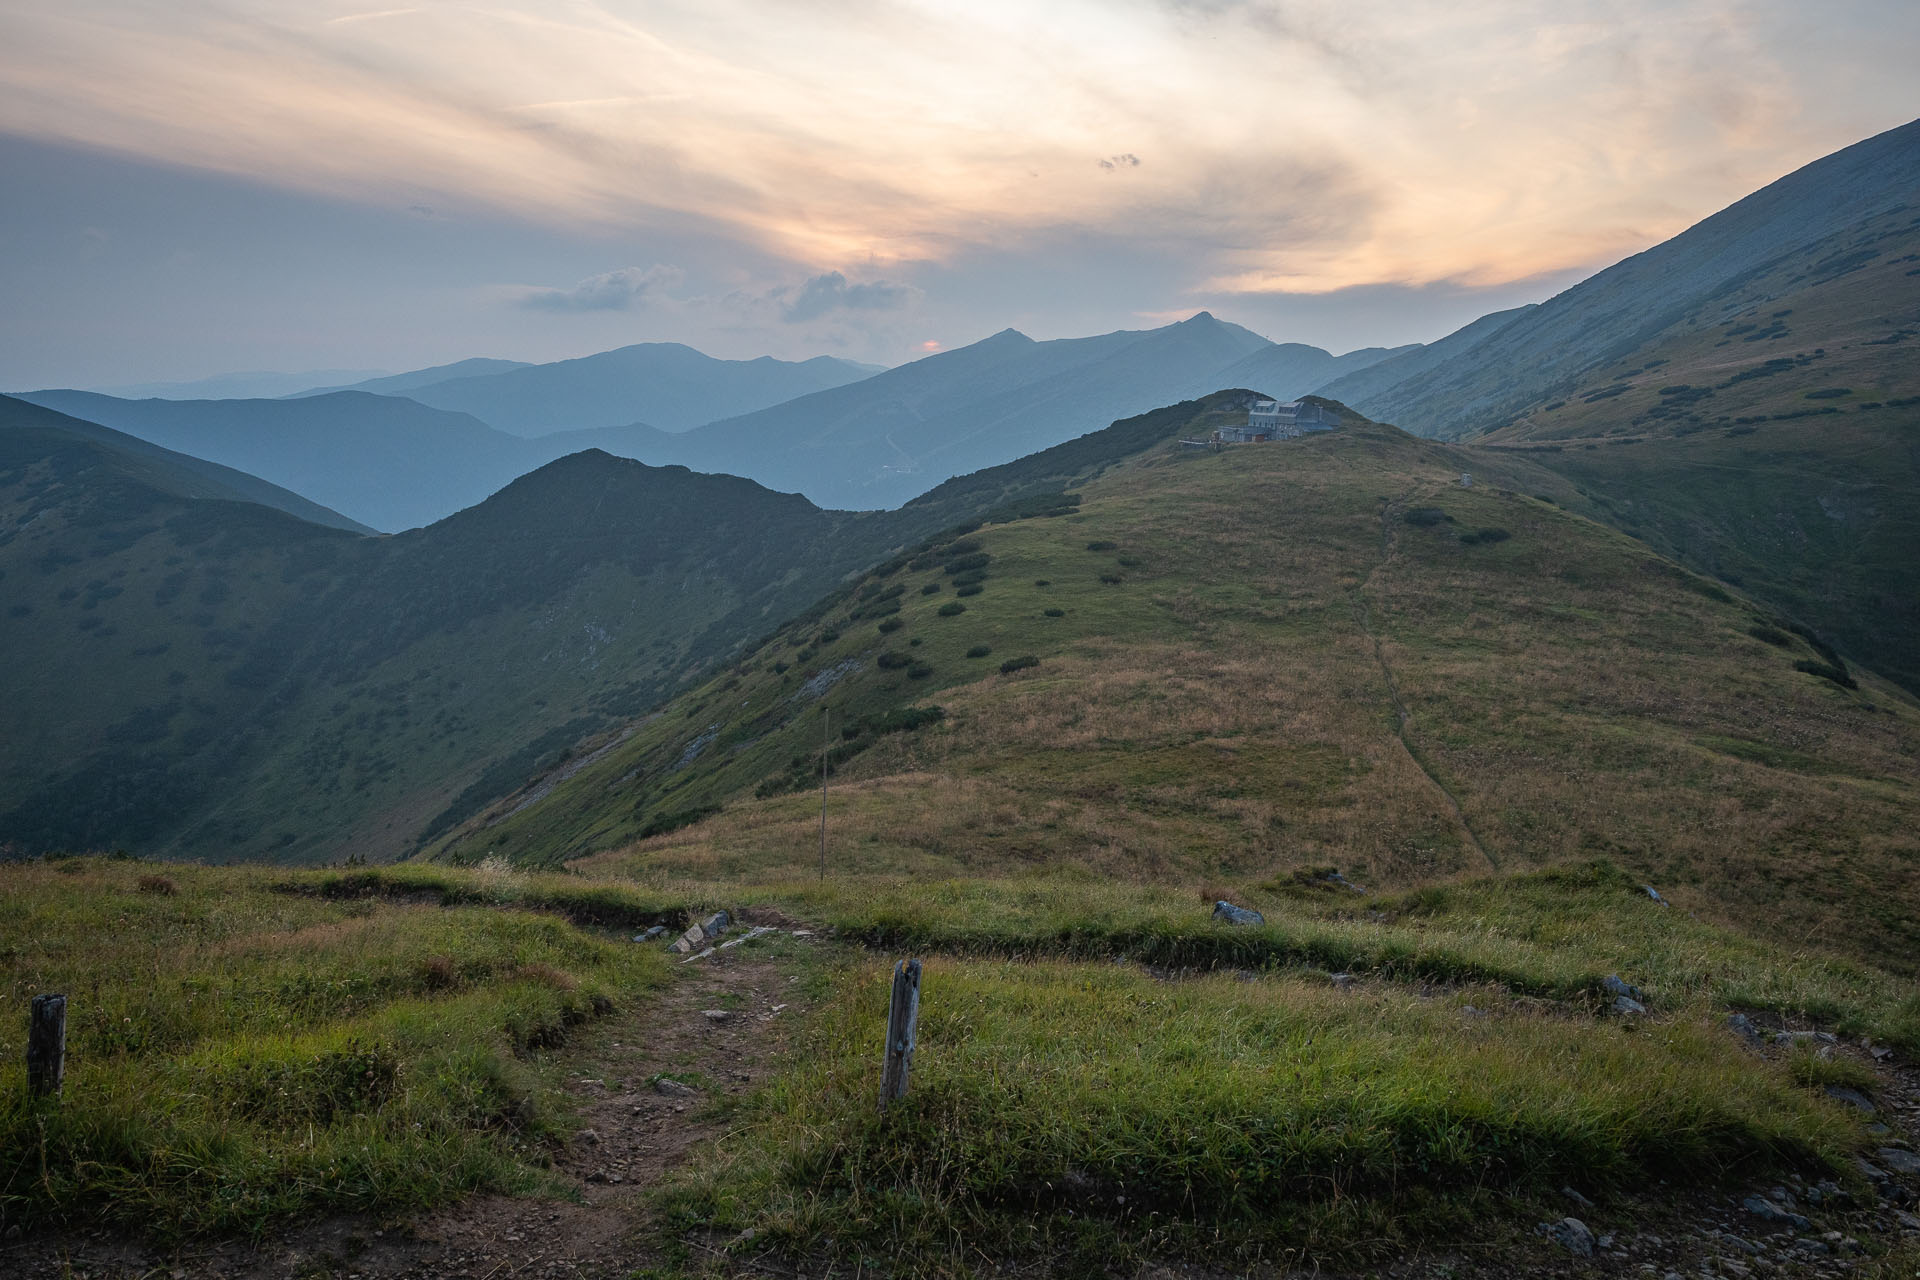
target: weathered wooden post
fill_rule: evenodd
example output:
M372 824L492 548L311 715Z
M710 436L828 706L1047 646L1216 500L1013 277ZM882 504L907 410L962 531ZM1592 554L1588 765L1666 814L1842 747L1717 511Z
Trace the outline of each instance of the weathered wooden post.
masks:
M879 1108L884 1112L888 1105L906 1095L915 1042L921 973L921 964L916 958L897 963L894 973L888 1019Z
M67 998L63 993L34 996L31 1002L30 1023L26 1053L29 1094L36 1098L60 1093L64 1068L66 1010Z

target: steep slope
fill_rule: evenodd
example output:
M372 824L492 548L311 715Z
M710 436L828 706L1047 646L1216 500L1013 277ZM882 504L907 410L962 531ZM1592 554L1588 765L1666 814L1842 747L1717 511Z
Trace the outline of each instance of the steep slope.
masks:
M1310 389L1329 398L1352 404L1371 403L1392 387L1435 369L1475 347L1507 325L1534 310L1537 304L1527 305L1483 316L1433 343L1393 351L1388 357L1350 371L1345 371Z
M1422 435L1450 438L1503 426L1524 408L1566 394L1583 375L1640 347L1674 327L1713 323L1728 297L1755 275L1799 257L1810 272L1833 269L1831 242L1867 221L1907 206L1920 186L1920 120L1856 144L1790 174L1662 244L1613 266L1546 302L1456 358L1354 402L1356 408Z
M1509 425L1475 441L1489 449L1518 450L1578 482L1611 521L1693 566L1744 587L1812 627L1849 654L1920 691L1920 456L1913 447L1920 425L1920 207L1871 217L1808 253L1793 254L1632 351L1586 372L1552 401L1527 407Z
M117 464L125 474L136 474L165 493L184 498L209 498L258 503L316 524L365 534L374 530L290 491L240 471L159 447L147 441L11 397L0 396L0 431L40 433L31 442L16 439L10 447L10 457L55 448L59 434L89 441L120 455Z
M529 362L477 357L442 365L330 385L315 385L280 398L303 398L343 391L356 391L386 395L405 394L413 390L453 379L490 375L531 367Z
M1078 509L999 522L888 563L574 769L559 773L456 834L442 851L460 859L494 851L535 863L615 850L594 864L639 875L772 882L814 874L822 710L833 717L829 858L836 878L1014 874L1027 867L1113 880L1275 882L1328 863L1369 886L1407 887L1455 876L1604 856L1655 885L1686 887L1709 913L1859 954L1919 955L1920 708L1864 671L1848 689L1818 650L1722 588L1535 494L1570 496L1566 482L1522 460L1489 457L1471 489L1459 486L1457 452L1363 420L1299 441L1210 452L1176 444L1245 402L1235 393L1114 427L1158 438L1077 487Z
M1186 321L1145 332L1118 332L1089 338L1036 342L1011 329L972 345L895 368L864 381L688 432L657 458L750 476L776 489L795 489L824 504L856 508L892 507L955 475L1002 463L1102 427L1150 406L1185 399L1222 385L1219 371L1270 345L1264 338L1203 312Z
M602 724L639 713L686 677L827 591L842 575L880 557L892 529L730 477L704 476L588 453L553 462L456 517L408 534L378 539L306 523L249 502L220 500L204 474L151 451L117 451L73 432L26 427L0 432L0 576L9 597L0 642L14 659L0 683L6 718L0 740L0 843L27 851L112 846L212 859L398 856L443 811L455 817L504 790Z
M84 392L57 390L28 393L21 399L105 425L156 444L243 470L286 487L383 532L418 527L480 501L509 481L555 456L550 449L500 432L468 416L423 406L407 399L343 391L295 400L129 401Z
M241 500L196 467L178 465L149 446L125 451L67 429L29 425L0 430L0 574L7 600L0 637L8 658L0 685L0 847L30 852L51 848L152 847L177 825L179 815L217 803L222 780L245 765L259 718L272 712L261 689L231 674L256 658L274 621L331 585L336 570L366 538Z
M420 403L468 414L501 430L524 436L642 423L673 433L867 378L870 369L824 355L796 363L765 357L749 360L720 360L678 343L636 344L586 357L473 376L455 376L396 389Z

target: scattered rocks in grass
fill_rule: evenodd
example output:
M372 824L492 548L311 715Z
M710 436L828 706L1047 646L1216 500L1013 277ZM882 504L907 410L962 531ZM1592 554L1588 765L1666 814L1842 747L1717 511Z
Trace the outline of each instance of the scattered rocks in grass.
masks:
M731 919L726 911L722 910L716 912L702 923L701 927L709 939L716 938L723 934L731 924Z
M1606 994L1616 997L1624 997L1637 1002L1644 1002L1645 994L1641 989L1624 981L1616 974L1610 974L1602 981L1601 985Z
M689 927L682 936L669 946L670 951L680 954L687 954L698 950L705 945L707 938L702 925L696 924Z
M1560 1193L1569 1199L1582 1209L1591 1210L1595 1207L1592 1201L1570 1186L1563 1186Z
M734 1016L731 1011L718 1009L702 1010L702 1014L711 1024L720 1024L731 1020Z
M1903 1174L1920 1174L1920 1156L1911 1151L1894 1147L1880 1147L1877 1152L1880 1161L1892 1171Z
M685 1099L699 1096L699 1090L681 1081L661 1076L653 1082L654 1091L663 1096Z
M1730 1030L1754 1046L1758 1046L1763 1043L1763 1034L1745 1013L1733 1013L1727 1020L1727 1025Z
M1574 1217L1565 1217L1556 1222L1538 1224L1536 1230L1578 1257L1589 1258L1594 1257L1596 1242L1594 1235L1584 1222Z
M1805 1217L1782 1207L1771 1199L1757 1195L1750 1195L1743 1200L1742 1204L1748 1211L1766 1222L1787 1226L1800 1231L1811 1230L1813 1224Z
M1876 1112L1876 1107L1864 1094L1857 1090L1846 1086L1830 1084L1823 1089L1826 1095L1849 1105L1870 1116Z
M1330 974L1330 981L1338 989L1349 989L1357 984L1358 979L1354 974L1345 972Z
M681 960L683 966L713 956L719 948L713 947L707 947L702 950Z
M1219 900L1215 904L1211 919L1233 925L1251 926L1264 924L1264 916L1259 912L1240 907L1225 900Z
M650 942L665 935L668 931L665 926L655 925L640 934L635 935L632 940L638 943Z
M1652 901L1664 907L1671 905L1652 885L1643 885L1642 889Z
M1901 1225L1904 1230L1915 1232L1920 1232L1920 1217L1906 1210L1896 1209L1892 1215L1895 1221Z
M1623 1015L1643 1015L1647 1013L1647 1007L1638 1000L1628 996L1622 995L1616 998L1612 1007L1615 1013Z

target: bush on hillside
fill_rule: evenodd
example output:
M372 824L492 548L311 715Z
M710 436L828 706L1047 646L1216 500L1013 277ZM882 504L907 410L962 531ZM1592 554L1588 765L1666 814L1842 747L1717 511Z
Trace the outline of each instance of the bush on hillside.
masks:
M957 601L942 605L937 611L938 615L944 617L956 616L966 611L966 606Z
M1000 668L1001 674L1010 674L1039 665L1039 657L1032 655L1024 655L1003 661Z

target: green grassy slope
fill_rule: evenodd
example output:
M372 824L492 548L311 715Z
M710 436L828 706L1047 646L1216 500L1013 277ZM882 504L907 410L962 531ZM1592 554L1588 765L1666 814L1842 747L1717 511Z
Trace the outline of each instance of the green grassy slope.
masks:
M21 850L114 847L201 858L399 856L434 819L510 788L600 725L637 713L744 638L762 632L880 553L875 526L730 477L704 477L586 453L549 465L478 507L428 529L384 540L316 527L263 507L159 487L153 459L79 439L2 432L0 573L8 595L0 635L14 661L5 680L5 781L0 783L0 838Z
M543 1183L542 1146L565 1128L567 1097L545 1063L581 1024L642 1002L667 976L659 956L547 915L497 908L542 898L543 885L500 873L440 878L445 906L337 894L338 882L257 868L157 867L122 861L74 859L0 866L0 985L18 1008L35 992L68 993L67 1070L59 1105L35 1105L17 1068L0 1079L0 1218L13 1230L103 1224L171 1239L207 1233L241 1235L321 1212L403 1213L481 1189L525 1190ZM597 904L605 919L645 919L659 907L637 894ZM17 1063L24 1051L25 1019L9 1018L0 1030L0 1053Z
M1528 409L1565 396L1598 369L1666 335L1723 318L1728 301L1756 275L1788 269L1816 278L1842 272L1870 253L1894 258L1905 252L1889 242L1855 243L1866 227L1891 231L1882 221L1909 222L1915 215L1913 194L1920 181L1920 120L1855 144L1791 173L1661 244L1612 266L1513 320L1459 355L1355 400L1356 408L1424 435L1453 439L1503 425Z
M1255 883L1328 863L1369 884L1395 886L1605 855L1726 921L1773 924L1833 947L1890 956L1914 954L1920 716L1910 699L1863 671L1854 690L1796 668L1826 661L1801 637L1774 633L1763 613L1620 534L1540 498L1571 486L1523 460L1488 456L1473 489L1458 487L1459 451L1366 422L1296 442L1208 453L1174 443L1205 425L1160 418L1156 443L1076 488L1078 509L995 524L880 569L642 724L594 760L486 813L439 849L458 859L492 853L545 864L607 849L630 874L754 881L807 875L815 854L822 710L833 713L832 865L838 875L1001 875L1041 866L1191 885Z
M1920 218L1907 208L1866 222L1829 246L1820 263L1796 258L1758 273L1706 308L1474 441L1486 450L1519 451L1575 481L1604 517L1684 562L1744 588L1815 629L1837 646L1913 689L1920 688L1920 600L1913 569L1920 560L1920 358Z

